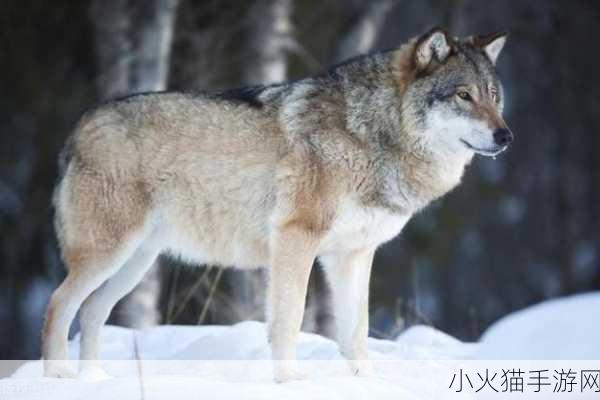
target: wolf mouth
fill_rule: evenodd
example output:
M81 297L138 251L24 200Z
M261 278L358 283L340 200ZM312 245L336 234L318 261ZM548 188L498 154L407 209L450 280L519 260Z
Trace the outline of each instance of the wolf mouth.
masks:
M508 146L499 147L501 148L492 149L488 149L478 148L472 145L465 140L464 139L460 139L462 143L463 142L467 148L479 154L487 156L495 156L504 151L507 147Z

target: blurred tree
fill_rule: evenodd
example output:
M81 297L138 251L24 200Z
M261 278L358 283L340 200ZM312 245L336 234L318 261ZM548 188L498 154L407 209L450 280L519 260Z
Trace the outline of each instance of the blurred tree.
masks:
M324 62L331 64L335 64L362 54L368 54L373 48L383 27L385 18L395 0L376 0L369 2L364 2L353 0L346 0L342 2L343 7L342 32L336 36L332 52L333 56ZM334 337L334 325L329 287L323 272L318 268L313 268L308 292L306 309L302 329L306 331L319 333L330 337Z
M107 100L134 93L165 90L167 86L168 71L177 4L179 0L153 0L144 2L127 0L115 0L109 3L103 0L94 0L90 9L90 16L95 32L95 46L97 58L97 92L100 100ZM114 323L128 327L141 328L156 325L160 320L158 305L160 293L160 260L151 268L140 284L115 307L111 319Z
M345 12L345 31L339 40L333 51L332 63L338 63L361 54L367 54L372 51L377 42L380 33L384 26L385 21L388 14L394 4L394 0L377 0L369 2L364 2L353 0L346 0L347 6Z
M256 0L250 8L246 22L249 32L244 51L243 76L245 85L269 84L283 82L288 78L288 55L294 44L291 17L294 4L293 0ZM232 297L236 304L241 319L265 320L265 312L266 272L262 270L252 271L233 271L231 275L231 285Z
M33 0L24 0L17 3L9 1L0 2L0 45L2 49L0 60L0 91L5 94L0 101L0 255L0 360L39 357L39 334L49 293L64 276L53 235L52 216L50 200L57 173L57 156L68 131L67 127L93 98L93 90L89 85L91 53L86 46L89 42L90 32L86 19L72 17L85 15L85 2L58 1L52 4Z

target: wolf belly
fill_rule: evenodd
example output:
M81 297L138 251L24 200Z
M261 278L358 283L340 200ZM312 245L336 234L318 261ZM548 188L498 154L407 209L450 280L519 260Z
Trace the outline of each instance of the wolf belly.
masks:
M272 211L274 200L269 190L264 188L266 179L262 179L262 187L255 192L241 187L226 187L216 184L208 188L204 187L194 190L189 187L173 188L168 195L171 200L167 202L160 208L158 224L161 232L165 249L171 254L195 264L210 264L226 267L233 266L237 268L254 268L268 265L269 217ZM172 202L174 192L178 193L179 202ZM248 184L253 185L251 179Z
M262 267L268 265L268 236L262 232L251 232L234 223L226 223L216 226L211 224L202 226L191 221L167 226L162 236L165 247L165 252L193 264L206 264L245 269Z

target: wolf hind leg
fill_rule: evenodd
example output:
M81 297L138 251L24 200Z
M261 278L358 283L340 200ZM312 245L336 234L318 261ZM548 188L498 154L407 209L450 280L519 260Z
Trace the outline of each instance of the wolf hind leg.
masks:
M69 328L78 310L86 298L120 268L127 256L124 251L115 250L111 252L94 253L91 249L86 255L78 257L76 262L71 261L68 275L63 282L52 295L47 309L43 333L42 348L42 354L44 361L44 373L46 377L71 377L75 374L68 368L68 334Z
M149 239L139 246L119 271L91 294L82 305L80 317L81 331L80 354L80 372L85 374L98 375L104 375L98 365L100 334L103 327L116 303L130 292L143 278L159 255L160 249L151 245Z
M348 361L353 374L363 376L374 376L374 370L368 359L367 343L369 318L368 308L369 300L369 282L371 269L375 248L367 248L350 252L341 252L321 257L319 261L323 264L332 292L337 340L342 354Z
M63 258L69 272L66 279L52 295L48 308L43 336L42 351L46 376L62 376L70 374L66 370L68 330L75 314L90 294L121 269L137 248L147 239L152 227L150 194L144 181L133 179L125 173L129 170L120 158L109 165L104 164L105 158L91 158L83 163L70 163L54 193L55 217L55 227Z

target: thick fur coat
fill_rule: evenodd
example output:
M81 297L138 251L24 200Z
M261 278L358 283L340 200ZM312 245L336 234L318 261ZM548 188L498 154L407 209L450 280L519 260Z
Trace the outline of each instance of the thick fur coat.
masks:
M81 368L92 367L98 356L99 331L115 303L140 281L159 253L169 253L193 262L242 268L269 267L268 316L276 379L283 381L294 377L295 339L301 324L309 272L316 257L324 267L332 286L340 347L356 374L371 374L367 359L368 287L372 258L377 247L397 235L413 214L456 186L475 153L490 155L502 151L512 137L501 117L503 92L493 67L504 41L505 35L457 40L440 30L433 30L395 50L354 59L333 68L328 74L281 85L248 88L218 93L156 93L136 95L104 104L83 115L62 154L63 175L55 191L56 228L68 276L54 294L48 308L43 347L47 376L68 376L66 345L68 326L81 306Z

